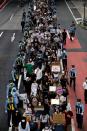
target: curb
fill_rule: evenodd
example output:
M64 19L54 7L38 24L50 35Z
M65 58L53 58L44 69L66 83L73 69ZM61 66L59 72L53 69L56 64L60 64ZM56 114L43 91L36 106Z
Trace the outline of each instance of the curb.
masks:
M81 23L77 25L80 25L78 26L84 29L85 30L87 30L87 26L85 26Z
M0 6L0 10L4 8L9 2L11 0L4 0L2 4Z

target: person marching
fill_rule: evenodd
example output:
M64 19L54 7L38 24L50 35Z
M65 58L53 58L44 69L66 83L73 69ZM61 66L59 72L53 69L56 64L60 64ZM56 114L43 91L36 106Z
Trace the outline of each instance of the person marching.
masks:
M84 92L84 96L85 104L87 104L87 77L86 77L84 82L83 83Z
M83 123L83 119L84 107L83 102L82 104L81 99L77 99L76 106L75 105L76 111L76 119L78 127L78 128L82 129Z
M69 72L70 82L70 86L71 88L73 82L73 86L75 92L76 84L76 78L77 72L75 66L76 65L72 65L72 66Z
M70 26L69 32L70 36L70 39L72 42L75 36L76 28L76 24L75 26L74 20Z
M6 102L6 106L5 109L6 107L5 111L8 115L8 127L11 127L10 122L12 117L12 125L14 125L14 120L15 108L16 110L14 102L12 95L10 95L7 100Z
M67 33L65 29L64 29L62 33L63 39L63 44L66 45L66 43Z

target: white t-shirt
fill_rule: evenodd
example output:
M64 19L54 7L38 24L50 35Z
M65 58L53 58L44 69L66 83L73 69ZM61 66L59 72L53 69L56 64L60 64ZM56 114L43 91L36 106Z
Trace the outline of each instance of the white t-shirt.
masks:
M53 130L47 127L42 130L43 131L51 131Z
M85 82L83 82L83 87L86 91L87 89L87 83Z
M30 127L28 121L26 124L26 128L24 129L22 128L21 123L20 121L18 128L18 131L30 131Z
M37 68L35 71L36 76L36 80L40 80L42 77L42 69Z
M49 118L49 117L48 113L47 115L43 115L45 116L41 115L40 118L43 123L47 123Z

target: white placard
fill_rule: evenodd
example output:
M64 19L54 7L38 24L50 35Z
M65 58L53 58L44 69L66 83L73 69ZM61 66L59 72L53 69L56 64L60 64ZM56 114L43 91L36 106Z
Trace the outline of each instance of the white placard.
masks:
M59 99L51 99L51 105L59 105Z
M26 100L27 98L27 94L25 93L23 94L19 94L19 99L22 100Z
M52 65L52 70L51 68L52 72L60 72L60 65Z
M34 12L36 10L36 6L34 4Z
M56 86L49 86L49 91L51 92L55 92L56 90Z

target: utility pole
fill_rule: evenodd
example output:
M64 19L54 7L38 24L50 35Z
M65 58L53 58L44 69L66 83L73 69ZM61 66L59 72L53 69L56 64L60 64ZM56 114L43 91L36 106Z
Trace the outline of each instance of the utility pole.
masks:
M85 10L86 4L85 1L83 5L84 7L84 21L85 19Z
M86 8L86 4L85 0L84 0L83 7L84 7L84 11L83 22L84 26L86 23L86 16L85 11L86 13L85 8Z

